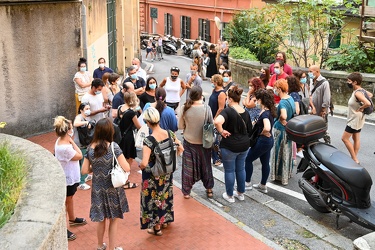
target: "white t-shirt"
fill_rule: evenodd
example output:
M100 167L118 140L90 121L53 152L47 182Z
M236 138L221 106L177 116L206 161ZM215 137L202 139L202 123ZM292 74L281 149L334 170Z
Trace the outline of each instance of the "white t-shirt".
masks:
M92 111L96 111L102 108L103 107L104 99L102 93L101 93L97 95L93 95L89 93L86 93L82 98L81 102L84 103L89 103L91 112ZM90 120L95 120L97 123L100 119L104 118L104 114L103 112L95 115L91 115L90 118Z
M55 144L55 156L60 163L62 167L66 177L66 184L67 186L71 186L75 184L80 182L80 170L79 161L72 161L71 159L75 156L76 152L71 144L67 144L59 145L58 144L59 139L58 138Z
M143 78L146 83L147 77L147 75L145 70L141 68L139 68L136 74L138 75L136 76Z
M182 79L178 78L174 82L169 78L171 77L167 77L167 80L165 86L164 84L164 88L166 92L166 102L171 103L179 103L180 101L181 80Z
M87 71L86 71L82 74L81 72L77 72L74 76L73 80L75 85L75 93L86 93L90 90L90 86L83 88L82 88L77 84L76 79L82 79L80 80L84 83L90 83L90 76L91 74Z

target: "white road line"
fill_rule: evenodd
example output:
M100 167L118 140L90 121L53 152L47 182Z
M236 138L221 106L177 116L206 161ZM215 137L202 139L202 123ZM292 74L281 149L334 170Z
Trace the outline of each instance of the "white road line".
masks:
M303 194L290 190L286 188L281 187L277 185L275 185L269 182L267 182L267 187L277 191L288 195L301 200L306 201L306 200Z

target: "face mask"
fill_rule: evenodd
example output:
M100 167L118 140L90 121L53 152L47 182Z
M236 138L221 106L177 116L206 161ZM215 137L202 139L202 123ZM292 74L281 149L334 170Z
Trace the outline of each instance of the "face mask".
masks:
M222 74L223 74L224 70L223 69L219 69L219 73Z
M266 76L264 75L266 74L262 73L260 74L260 78L262 78Z
M258 109L262 109L261 106L262 105L257 102L256 103L256 108Z
M278 75L280 74L280 69L279 68L275 68L274 71L275 74Z
M116 83L118 85L122 82L119 80L117 80Z
M347 86L351 89L353 88L353 85L351 83L347 82Z
M213 83L211 84L212 88L215 88L215 85Z
M138 70L138 66L137 65L133 65L133 68L134 66L136 70Z
M100 69L101 68L104 68L106 66L104 65L106 64L103 63L99 64Z
M74 133L74 131L73 129L71 133L69 133L67 134L71 137L73 137Z
M149 84L150 89L156 89L156 84Z
M91 112L91 110L85 110L84 113L86 116L90 116Z
M278 96L279 95L276 89L273 90L275 95Z
M80 70L82 72L86 71L86 67L81 67Z
M179 77L177 76L171 76L172 81L173 80L175 80Z
M230 81L229 80L229 77L223 77L223 81L226 82Z
M137 75L136 74L132 74L131 77L132 80L136 80L137 79Z
M227 107L229 107L229 102L227 98L225 105Z
M312 72L309 72L308 75L310 79L314 79L314 76Z
M300 82L304 84L307 82L307 78L305 77L303 78L302 79L301 77Z
M101 91L95 91L96 96L97 95L101 94Z
M196 73L196 71L194 70L192 70L190 71L191 75L195 75Z

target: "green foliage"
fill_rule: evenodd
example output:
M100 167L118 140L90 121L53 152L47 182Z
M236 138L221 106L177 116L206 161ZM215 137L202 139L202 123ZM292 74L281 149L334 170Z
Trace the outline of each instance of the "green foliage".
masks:
M252 54L248 48L236 47L232 47L230 50L230 56L235 59L243 59L253 61L257 61L257 57L253 54Z
M267 11L254 8L249 10L241 11L235 14L231 22L226 27L224 31L224 36L229 40L230 44L234 47L240 47L249 49L250 52L255 55L260 62L264 62L269 63L274 61L274 57L277 51L278 44L268 35L273 28L273 23L268 19L266 14L263 12ZM232 49L231 51L231 57L232 55Z
M11 152L8 143L0 143L0 228L7 222L13 213L15 207L21 191L23 187L26 174L27 170L25 162L21 153L19 152Z
M357 44L354 43L350 44L344 44L340 46L340 48L332 50L330 54L328 59L325 64L329 69L334 70L341 70L350 72L354 71L370 73L375 73L375 52L374 48L367 48L367 49Z

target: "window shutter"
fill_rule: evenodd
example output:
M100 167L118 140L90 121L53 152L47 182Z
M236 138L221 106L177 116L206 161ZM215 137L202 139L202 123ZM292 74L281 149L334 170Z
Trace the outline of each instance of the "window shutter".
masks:
M164 15L164 35L168 34L168 15L166 12Z
M210 29L210 22L207 18L206 20L206 34L205 41L210 42L211 42Z
M191 37L190 31L191 29L191 17L187 17L186 20L186 37L184 38L190 39Z

